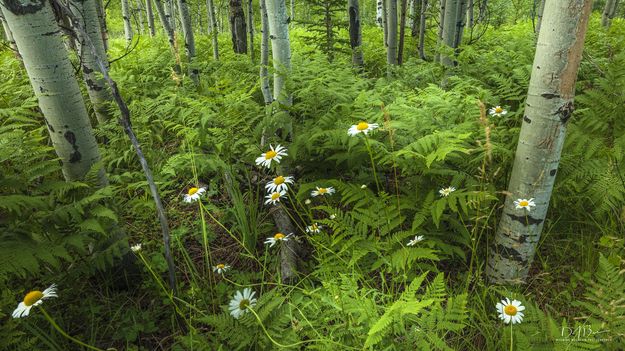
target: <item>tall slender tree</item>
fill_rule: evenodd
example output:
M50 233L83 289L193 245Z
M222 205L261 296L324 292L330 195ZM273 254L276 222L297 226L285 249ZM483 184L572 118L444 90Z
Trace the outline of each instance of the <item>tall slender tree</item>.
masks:
M439 13L439 25L438 32L437 41L439 48L442 47L443 41L443 36L445 21L446 4L446 0L440 0ZM437 51L435 59L436 62L440 62L441 58L440 52L439 54Z
M124 25L124 34L125 38L128 42L132 41L133 37L133 32L131 22L131 8L130 10L129 0L121 0L121 4L122 14Z
M602 24L604 27L608 27L611 25L611 21L614 17L616 13L617 5L618 7L619 0L607 0L602 14Z
M233 45L233 49L235 53L243 54L247 52L247 40L246 25L245 16L242 4L242 0L229 0L229 20L231 31L231 36Z
M178 4L178 8L180 13L181 25L185 42L185 50L187 55L187 59L189 63L188 70L189 77L191 78L196 85L199 84L199 72L197 68L194 63L194 60L196 55L194 34L191 21L188 5L186 0L177 0Z
M74 75L74 71L64 46L60 28L55 19L50 2L43 0L33 2L28 0L2 0L0 6L23 59L24 65L45 120L53 146L62 164L63 175L68 180L82 180L92 167L98 167L98 185L105 185L107 181L102 167L96 165L100 160L100 154L80 89Z
M397 65L397 17L397 0L387 0L387 7L388 5L387 14L388 33L387 38L387 65Z
M78 35L78 43L77 47L80 59L83 76L89 97L92 104L97 119L99 123L104 123L112 118L112 108L113 99L109 89L104 80L99 66L97 62L98 57L108 64L107 56L102 38L100 22L99 23L96 5L96 0L70 0L70 7L75 18L80 21L79 25L88 37L87 39L82 35ZM96 52L92 51L92 46L95 48Z
M542 20L544 10L545 2L547 0L537 0L539 1L539 3L537 11L537 20L535 32L538 34L540 31Z
M404 50L405 36L406 18L407 4L407 0L401 0L400 13L400 26L399 41L397 57L397 62L400 66L403 62Z
M460 2L462 0L445 0L445 7L442 37L442 42L447 53L441 54L441 63L447 67L453 66L454 62L453 58L450 55L451 49L455 48L456 35L458 26L457 25L457 21Z
M419 32L418 39L419 37L419 42L418 46L419 56L422 60L426 60L425 52L424 47L425 40L426 18L426 13L428 4L428 0L420 0L422 1L420 9Z
M149 32L151 37L155 36L154 14L153 11L152 4L152 0L145 0L146 6L146 13Z
M218 32L218 28L217 24L215 7L213 0L207 0L208 18L213 49L213 57L215 60L219 60Z
M269 31L267 10L265 0L259 0L261 20L261 35L260 62L260 74L261 90L263 94L265 104L268 105L273 101L273 97L270 84L268 69L269 59Z
M138 26L139 32L140 34L144 33L145 29L144 26L143 11L144 13L143 6L141 0L136 0L135 4L135 8L133 12L136 14L136 21L138 22Z
M266 4L268 17L268 23L271 42L274 73L273 98L283 105L290 106L292 100L290 92L285 90L286 79L290 75L291 69L291 51L288 24L289 20L288 14L284 0L266 0Z
M581 58L588 21L592 7L592 0L562 0L558 1L546 1L541 31L538 38L519 139L504 208L488 263L486 273L489 280L496 283L520 283L526 279L540 238L558 168L567 125L574 109L573 104L577 74Z
M248 28L250 44L250 57L252 62L256 61L255 60L254 39L255 32L254 25L254 19L253 2L252 0L248 0L248 4L247 8L248 12Z
M350 40L350 44L352 51L352 64L357 67L362 67L364 63L362 48L362 36L360 16L359 1L357 0L348 0L349 31Z
M383 27L383 22L384 12L383 10L384 4L383 0L376 0L376 23L379 27Z
M104 8L103 0L96 0L96 6L98 14L98 19L100 23L100 28L102 36L102 41L104 45L105 51L105 52L108 51L108 27L106 21L106 12Z

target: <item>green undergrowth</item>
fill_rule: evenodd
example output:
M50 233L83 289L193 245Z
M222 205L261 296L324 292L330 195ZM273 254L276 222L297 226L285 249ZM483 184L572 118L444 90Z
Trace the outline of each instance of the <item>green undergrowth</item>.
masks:
M414 58L414 42L409 40L406 64L387 73L380 29L364 27L364 71L353 70L345 54L330 63L301 39L303 29L293 28L293 70L286 87L293 92L293 106L264 105L256 66L248 56L232 54L228 36L220 36L221 61L212 60L210 37L198 35L196 67L200 70L200 87L172 70L175 61L164 37L142 38L130 54L123 39L111 40L112 75L129 105L133 127L155 176L170 222L181 295L174 299L165 292L167 266L153 201L133 148L115 121L95 128L111 186L95 191L89 181L64 183L29 84L19 64L6 49L1 52L0 71L9 78L0 83L0 279L1 346L16 350L77 348L50 327L36 310L25 320L10 319L10 313L24 293L57 282L60 298L46 301L45 307L66 332L94 346L133 350L214 350L269 349L497 350L509 348L511 333L516 350L619 350L625 348L625 279L623 275L625 204L625 119L623 115L625 76L625 25L616 19L608 33L593 16L577 85L576 110L571 122L545 227L530 278L525 286L499 287L486 284L482 273L498 221L518 137L535 44L530 21L493 29L458 53L458 66L446 73L438 64ZM262 244L277 232L265 201L265 185L276 173L256 166L254 160L272 144L286 145L288 152L280 164L296 181L284 203L297 229L293 238L309 249L297 285L281 284L278 246ZM142 243L137 262L145 274L132 291L119 291L103 283L102 270L118 256L114 249L99 251L92 245L110 236L108 229L114 222L126 229L131 243ZM506 297L517 299L526 307L524 322L511 328L498 319L494 304ZM236 320L228 312L229 299L247 286L259 297L253 311ZM367 136L348 136L349 127L363 120L381 127ZM202 201L186 205L182 200L189 187L206 187ZM499 104L509 112L501 117L488 116L485 109ZM316 187L334 187L334 195L310 197ZM219 262L233 267L222 276L212 271ZM448 197L439 196L440 188L457 188ZM305 233L314 222L323 229L318 233ZM414 246L406 245L416 234L424 238ZM186 327L182 333L177 325L183 320Z

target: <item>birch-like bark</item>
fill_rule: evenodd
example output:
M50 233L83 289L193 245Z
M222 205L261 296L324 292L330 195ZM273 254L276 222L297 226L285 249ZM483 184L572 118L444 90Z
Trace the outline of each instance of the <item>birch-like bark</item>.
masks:
M265 0L260 0L261 30L260 66L260 76L261 90L263 94L265 105L269 105L273 100L268 72L269 56L269 35L268 18Z
M131 22L131 16L129 4L129 0L121 0L122 15L124 24L124 34L126 41L130 42L133 38L133 32Z
M168 38L168 41L173 54L176 58L178 57L177 48L175 41L174 31L170 24L170 20L165 10L164 4L163 4L162 0L154 0L155 5L159 19ZM180 73L178 68L177 73Z
M457 24L458 13L460 0L446 0L445 5L444 20L442 38L443 50L447 51L441 54L441 63L448 67L454 66L454 59L448 55L454 50L449 50L455 48L456 32L458 27Z
M294 23L295 17L295 0L290 0L290 23Z
M383 7L383 0L377 0L376 3L376 23L379 27L383 27L383 12L384 14Z
M216 16L216 13L213 0L207 0L207 5L209 21L210 31L212 40L213 52L213 57L215 60L219 60L218 32Z
M104 123L110 120L112 116L111 106L113 102L112 96L103 78L102 73L97 63L97 57L101 58L108 64L107 56L102 38L102 35L96 7L96 0L70 0L71 10L75 18L80 22L80 26L89 38L87 39L82 35L78 35L78 43L77 47L82 67L83 77L94 112L99 123ZM90 45L94 46L96 51L95 55Z
M388 50L388 9L387 4L389 0L382 0L383 4L383 11L382 9L383 18L382 22L383 32L384 46L385 50Z
M467 17L466 21L467 25L469 28L473 28L474 24L474 0L468 0L467 11Z
M406 20L407 0L401 0L400 17L400 24L399 41L397 59L397 63L401 66L403 62L404 46L405 34Z
M478 22L483 23L486 18L487 13L488 9L488 1L486 0L481 0L480 8L479 9Z
M43 0L34 1L24 0L0 0L0 6L23 59L23 62L46 123L54 149L62 163L62 171L66 181L81 180L100 159L100 155L80 89L74 75L74 71L61 37L62 33L56 21L50 2ZM99 185L104 186L107 182L103 167L99 167L98 178Z
M387 10L388 35L387 40L387 65L397 65L397 4L397 0L387 0L388 9Z
M459 0L458 5L456 21L456 29L454 42L453 44L453 48L456 49L461 45L465 26L467 17L467 0Z
M362 48L362 36L359 4L359 0L348 0L349 31L350 40L350 44L352 51L352 62L353 66L358 67L362 67L364 63Z
M100 24L100 29L102 36L102 40L104 47L106 53L108 50L108 27L106 21L106 13L104 7L103 0L96 0L96 7L98 15L98 19Z
M4 33L4 37L10 48L13 50L16 57L17 58L21 60L21 58L14 39L10 29L9 28L7 23L6 22L2 13L2 9L0 7L0 22L2 22L3 31Z
M177 24L176 26L176 21L175 0L164 0L166 1L164 11L165 9L165 14L168 22L174 34L176 32Z
M143 6L141 0L136 0L135 11L137 15L137 19L139 26L139 33L141 34L145 32L143 14Z
M250 57L253 64L255 60L254 39L255 31L254 29L253 2L252 0L248 0L248 4L247 8L248 12L248 29L250 44Z
M290 106L292 99L290 92L286 91L285 86L286 80L289 76L291 71L291 54L289 32L288 26L289 19L286 7L285 0L266 0L269 30L271 42L274 74L273 98L278 101L281 105Z
M155 37L155 32L154 17L152 5L152 0L145 0L146 4L146 13L149 32L151 37Z
M437 43L440 49L441 46L442 48L443 40L443 34L445 18L446 0L440 0L439 15L439 24L438 37ZM436 63L441 61L441 56L437 49L436 57L435 55L435 59Z
M611 21L615 15L617 6L618 6L618 0L607 0L602 13L602 25L607 28L611 25Z
M425 33L426 25L426 13L428 4L428 0L422 0L421 6L419 26L419 45L418 43L419 56L422 60L426 60L424 48Z
M568 121L572 115L576 80L589 18L591 12L592 0L561 0L559 1L546 1L542 28L538 38L520 135L504 207L487 267L486 272L489 281L496 283L521 283L525 281L531 266L544 223L558 167ZM516 207L514 201L518 199L534 199L535 206L528 210Z
M536 30L536 34L538 35L540 31L542 20L544 10L545 2L547 0L540 0L538 9L537 10L537 17Z
M234 52L239 54L243 54L247 53L247 41L246 24L244 12L242 4L242 0L229 0L229 20L231 32L232 43Z
M196 55L194 35L189 12L188 5L186 0L178 0L178 7L180 14L181 21L181 25L185 42L185 49L187 57L188 63L189 61L188 72L189 76L196 85L199 84L199 72L194 63L194 59Z
M411 0L410 3L410 14L409 19L410 17L410 22L411 36L413 37L417 37L418 35L419 26L420 22L419 23L422 3L421 5L421 0Z

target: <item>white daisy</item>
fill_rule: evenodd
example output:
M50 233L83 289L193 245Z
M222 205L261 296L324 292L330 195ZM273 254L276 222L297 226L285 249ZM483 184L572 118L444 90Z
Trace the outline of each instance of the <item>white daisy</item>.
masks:
M369 124L369 123L362 121L356 125L352 125L349 129L347 133L351 136L354 136L360 133L364 133L367 136L368 132L373 130L379 127L380 126L376 123Z
M413 246L420 242L424 240L424 236L422 235L417 235L405 245L409 246Z
M521 209L525 208L528 212L531 211L531 207L535 207L536 205L534 201L534 198L529 198L531 199L518 199L514 201L514 205L516 206L516 209Z
M52 285L43 291L31 291L25 295L24 300L18 304L18 307L12 312L12 317L15 318L25 317L29 315L30 311L33 306L37 306L43 303L43 300L52 297L57 297L56 290L56 284L52 284Z
M278 176L275 178L265 186L268 192L272 193L273 192L287 191L288 189L287 183L288 184L293 184L294 180L292 176Z
M272 145L270 145L270 150L266 151L267 152L260 154L262 155L255 160L256 164L260 166L264 166L268 168L271 166L272 161L275 161L276 163L280 163L280 159L284 156L287 156L287 150L284 146L279 145L274 149Z
M132 252L136 252L135 253L140 251L142 247L142 244L141 243L137 243L139 244L132 245L130 248Z
M306 227L306 232L309 233L319 233L321 230L322 226L317 224L318 223L314 223L311 225Z
M446 197L450 195L450 193L456 190L456 188L452 186L449 187L440 189L439 192L439 193L442 197Z
M521 305L521 302L517 300L512 300L512 303L509 298L504 299L506 300L501 300L501 302L496 304L496 309L499 314L499 318L505 322L503 323L509 324L511 321L513 325L521 322L524 315L521 311L525 310L525 307Z
M507 111L500 106L496 106L494 107L489 109L489 114L492 116L500 117L501 116L507 114Z
M277 242L284 241L288 241L291 236L293 236L293 233L286 235L282 233L277 233L273 236L267 238L264 243L266 244L270 244L270 247L273 247Z
M278 192L274 192L264 197L267 199L264 204L268 204L270 203L274 205L278 202L280 202L281 198L286 197L286 193L285 191L282 191Z
M212 267L213 272L217 272L218 274L222 274L222 275L231 268L231 267L232 266L221 263Z
M230 314L236 319L248 312L248 307L254 307L258 299L254 298L255 292L248 288L244 288L243 292L237 291L230 302L229 305Z
M184 202L189 203L196 201L200 198L200 196L206 192L206 188L202 187L198 188L199 187L191 187L190 189L189 187L187 194L184 195Z
M318 196L330 195L334 193L335 191L336 190L332 187L330 187L324 188L316 187L316 190L314 190L311 192L311 196L315 197Z

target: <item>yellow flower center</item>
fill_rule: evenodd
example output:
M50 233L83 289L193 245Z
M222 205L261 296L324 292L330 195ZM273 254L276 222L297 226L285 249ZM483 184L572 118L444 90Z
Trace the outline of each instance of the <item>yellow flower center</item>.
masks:
M24 297L24 301L23 301L26 306L31 306L41 299L43 297L43 293L40 291L31 291Z
M276 192L274 192L273 194L272 192L271 199L272 200L276 200L281 197L280 193Z
M219 269L223 269L225 268L225 264L218 264L215 266Z
M529 205L529 202L525 200L521 201L520 200L519 204L521 207L525 207Z
M515 316L517 313L517 308L513 305L506 305L504 309L504 313L510 316Z
M319 188L318 190L319 194L324 194L328 192L329 191L325 188Z
M285 178L283 176L279 176L274 179L274 184L277 185L283 184L285 182Z
M282 233L278 233L274 235L274 239L277 240L281 240L285 238L285 235Z
M360 122L359 124L358 122L356 129L360 131L361 131L365 130L369 128L369 124L365 122Z
M277 152L273 150L270 150L265 153L265 159L269 160L270 159L274 158L277 154Z
M188 190L188 195L190 196L196 194L199 190L199 188L195 187L193 187Z
M242 299L239 304L239 308L242 310L246 309L249 306L250 302L248 299Z
M502 108L499 106L498 106L495 108L495 112L498 113L499 113L503 112L503 108Z
M312 224L311 226L311 230L314 231L318 230L318 226L316 224Z

